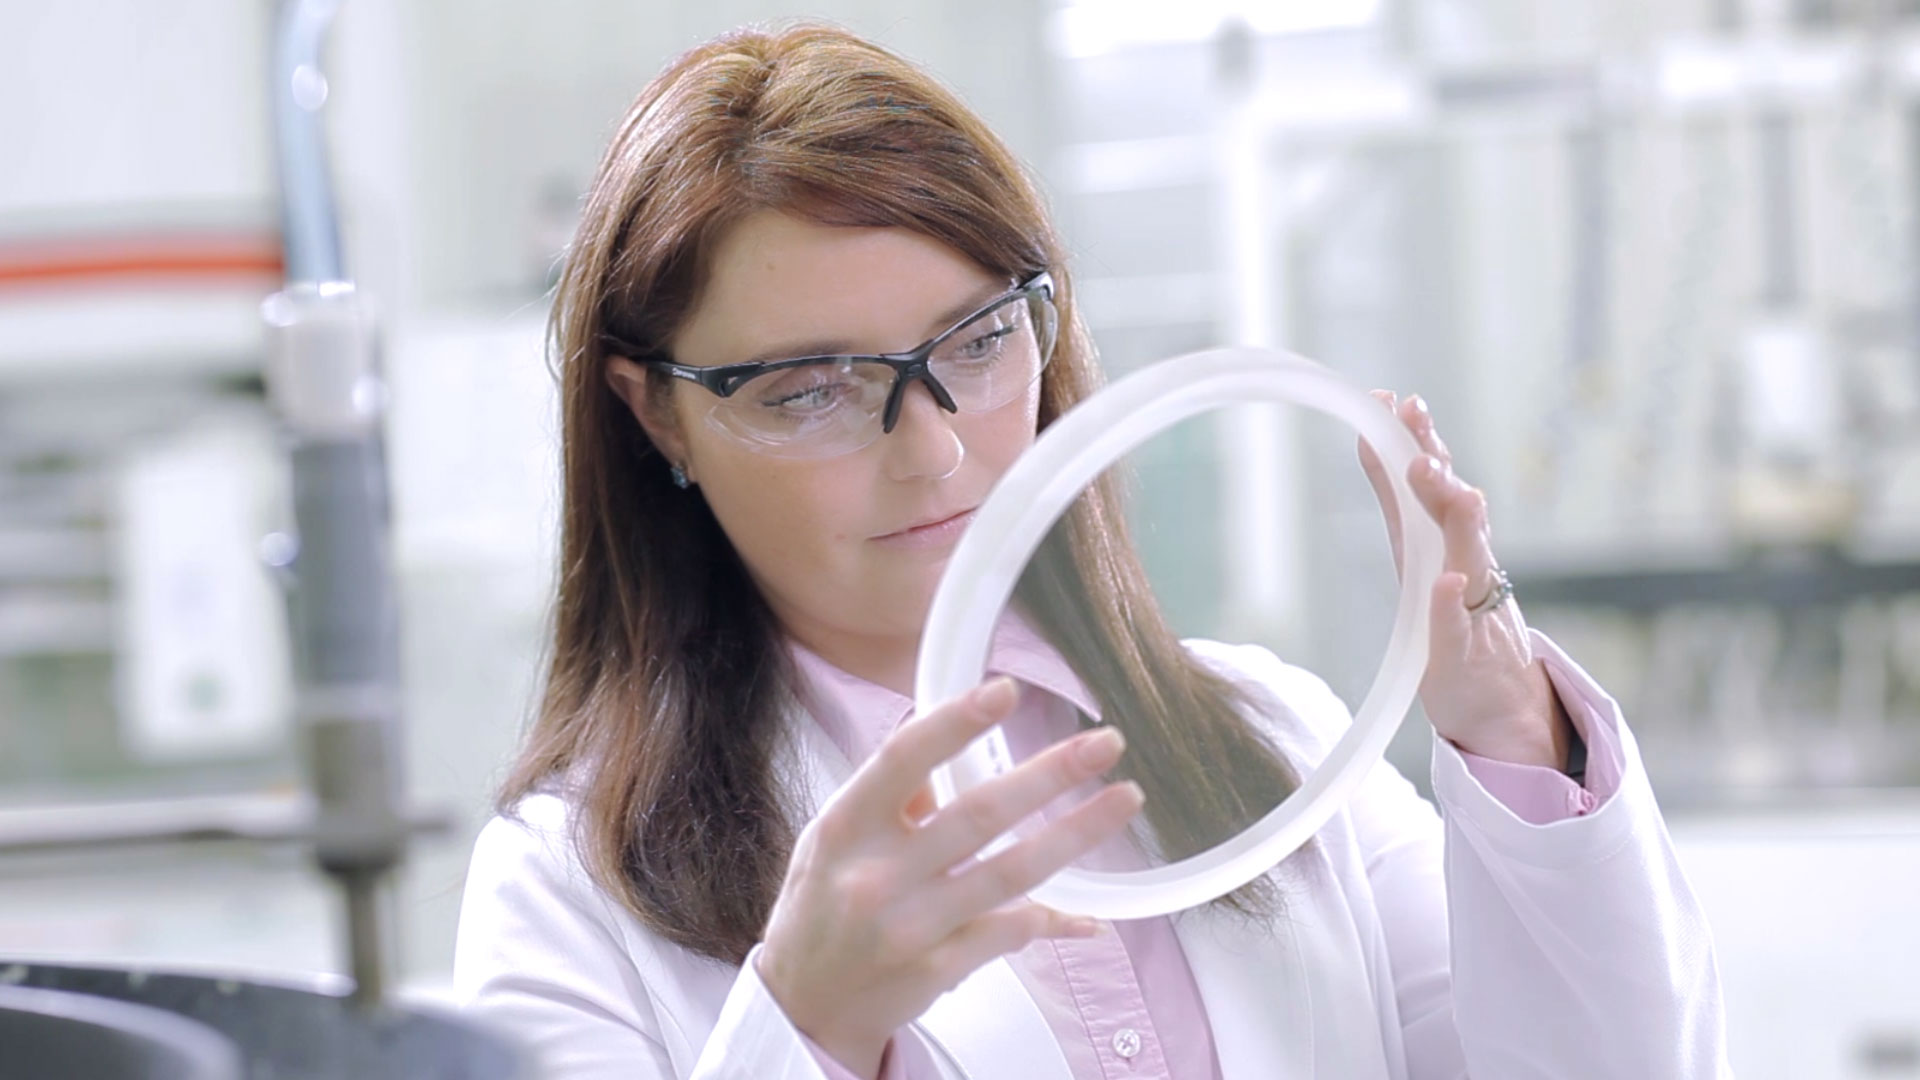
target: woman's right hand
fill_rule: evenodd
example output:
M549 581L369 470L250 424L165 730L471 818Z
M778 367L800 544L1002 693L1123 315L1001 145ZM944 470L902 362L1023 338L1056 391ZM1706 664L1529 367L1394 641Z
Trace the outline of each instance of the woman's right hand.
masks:
M980 966L1041 938L1090 936L1100 930L1096 920L1060 913L1024 899L1024 893L1125 828L1142 806L1142 791L1132 781L1108 785L1064 815L987 859L963 867L981 848L1051 801L1114 766L1124 749L1119 731L1104 727L1063 740L1006 773L969 789L947 806L934 810L929 783L931 771L1010 714L1017 695L1012 681L999 677L931 712L908 721L883 743L799 836L758 957L757 973L796 1027L835 1059L862 1076L875 1076L889 1037Z

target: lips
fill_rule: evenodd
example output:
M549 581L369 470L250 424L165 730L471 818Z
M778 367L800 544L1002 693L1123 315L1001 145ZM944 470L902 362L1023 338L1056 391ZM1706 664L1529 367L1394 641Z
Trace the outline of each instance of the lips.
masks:
M887 539L904 537L922 530L944 525L973 512L976 507L969 507L957 511L942 513L937 516L924 518L914 524L890 533L881 535L875 539Z

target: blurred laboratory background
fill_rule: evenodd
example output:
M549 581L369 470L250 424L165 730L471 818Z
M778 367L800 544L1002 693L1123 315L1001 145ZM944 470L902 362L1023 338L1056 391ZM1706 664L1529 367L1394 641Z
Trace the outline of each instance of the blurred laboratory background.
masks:
M622 108L670 55L738 23L803 15L844 23L929 66L975 105L1041 177L1067 237L1088 318L1110 375L1209 344L1280 344L1372 385L1426 396L1465 476L1488 491L1500 550L1526 612L1621 699L1719 943L1736 1071L1753 1078L1920 1077L1920 0L717 0L647 3L630 0L348 0L331 39L327 106L349 267L383 326L409 799L453 812L452 832L414 846L393 898L402 983L422 998L445 993L466 853L535 698L554 543L556 412L541 341L548 294L584 186ZM55 817L168 812L186 801L295 794L306 783L291 716L290 648L273 541L291 528L287 470L264 394L261 302L282 277L266 79L273 9L268 0L0 0L0 847ZM1265 641L1344 688L1366 686L1396 591L1375 506L1346 446L1297 438L1285 417L1252 410L1156 440L1136 458L1142 518L1188 522L1172 544L1148 527L1143 543L1163 597L1183 627ZM337 898L297 846L202 844L129 851L0 854L0 954L271 975L342 970ZM1409 723L1392 757L1424 785L1427 729Z

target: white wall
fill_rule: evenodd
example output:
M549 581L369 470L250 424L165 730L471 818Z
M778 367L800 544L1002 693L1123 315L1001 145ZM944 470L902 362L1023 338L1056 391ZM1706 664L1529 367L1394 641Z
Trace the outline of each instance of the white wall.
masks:
M1040 58L1042 0L904 5L873 0L822 0L801 4L754 0L662 4L569 0L533 5L502 0L421 0L405 7L402 39L412 215L408 228L418 257L411 280L434 305L523 295L531 275L526 240L537 198L548 183L583 189L622 110L668 58L714 34L750 22L801 14L840 22L926 64L957 88L1022 153L1036 156L1045 144L1047 110Z

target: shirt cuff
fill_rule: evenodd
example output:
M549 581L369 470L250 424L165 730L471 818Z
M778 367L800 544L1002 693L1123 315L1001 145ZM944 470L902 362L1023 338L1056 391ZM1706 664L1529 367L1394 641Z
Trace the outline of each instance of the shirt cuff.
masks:
M1534 652L1543 664L1556 694L1588 750L1584 787L1563 773L1550 767L1512 763L1485 757L1455 747L1469 774L1485 791L1519 819L1531 825L1545 825L1594 812L1617 792L1624 764L1618 734L1614 729L1614 706L1602 688L1545 635L1529 629Z
M830 1080L862 1080L855 1073L843 1065L802 1031L800 1035L804 1044ZM879 1080L903 1080L903 1074L894 1066L893 1041L889 1041L883 1052L878 1076Z
M1597 807L1599 799L1592 791L1577 784L1571 777L1546 766L1517 764L1483 757L1461 749L1460 753L1470 775L1492 796L1522 820L1534 825L1542 825L1587 814Z

